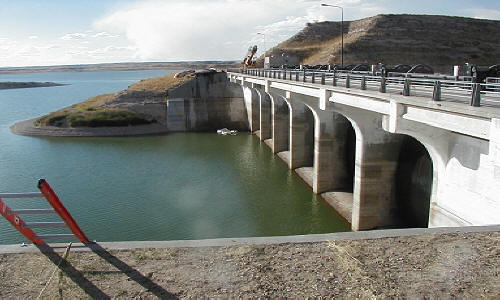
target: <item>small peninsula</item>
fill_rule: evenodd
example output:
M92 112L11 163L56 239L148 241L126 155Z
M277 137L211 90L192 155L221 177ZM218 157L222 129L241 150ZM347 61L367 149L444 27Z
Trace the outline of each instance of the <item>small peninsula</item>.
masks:
M168 74L164 76L142 80L131 85L126 89L119 92L92 97L84 101L37 118L18 122L10 127L11 132L21 135L47 137L92 137L154 135L178 131L211 131L217 128L229 127L239 130L248 130L248 123L240 89L236 93L227 87L226 73L211 69L198 71L190 70Z
M142 80L133 84L123 91L117 93L105 94L90 98L80 103L70 106L49 114L38 119L34 123L38 126L50 126L62 128L91 127L115 127L141 125L156 123L157 121L153 116L136 111L136 106L143 106L148 99L160 103L166 101L165 95L167 91L180 85L192 78L194 72L171 73L164 76Z
M44 87L63 86L67 84L63 84L51 82L0 82L0 90L6 89L10 89L31 88Z

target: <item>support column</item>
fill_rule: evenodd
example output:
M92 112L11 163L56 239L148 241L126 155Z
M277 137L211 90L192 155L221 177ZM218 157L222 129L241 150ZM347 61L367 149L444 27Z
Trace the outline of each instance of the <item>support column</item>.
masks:
M335 190L347 190L352 188L353 175L349 172L348 157L348 130L352 130L350 123L346 118L336 113L319 111L315 123L314 158L314 171L313 192L317 194Z
M394 223L395 209L395 189L394 178L397 166L397 162L402 141L402 136L388 133L377 127L377 125L382 123L380 119L370 123L367 118L359 120L360 129L356 137L355 180L353 202L352 225L352 230L364 230L384 227Z
M259 130L260 126L259 109L259 97L255 89L247 87L244 87L244 99L249 125L250 132L254 132Z
M274 154L279 152L288 150L289 130L289 109L284 99L283 99L278 95L273 95L272 98L272 150Z
M290 160L289 165L290 169L294 169L307 166L313 166L313 160L314 142L313 138L314 134L314 119L311 112L307 106L297 101L294 101L292 96L291 102L290 125Z
M271 138L271 101L269 95L266 93L261 91L260 94L259 108L260 112L259 125L260 130L259 137L261 141Z

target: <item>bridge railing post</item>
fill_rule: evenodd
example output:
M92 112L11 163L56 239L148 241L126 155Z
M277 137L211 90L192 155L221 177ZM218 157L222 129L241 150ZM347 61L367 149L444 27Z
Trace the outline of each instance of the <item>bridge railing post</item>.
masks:
M471 101L470 105L475 107L479 107L480 106L481 98L481 88L482 90L481 84L477 83L474 83L473 85Z
M381 77L379 92L384 93L386 93L386 77L384 76Z
M280 70L278 72L278 79L281 79L282 77L282 72L284 71Z
M337 78L338 74L336 70L335 69L333 73L332 84L333 86L337 86Z
M277 75L276 72L277 71L273 71L273 77L275 80Z
M361 83L361 90L366 90L366 77L364 76L362 76Z
M409 78L405 78L404 82L403 91L403 96L410 96L411 84L411 82Z
M311 81L314 85L315 81L315 72L312 72L312 77Z
M345 85L346 88L350 88L350 75L348 74L346 74Z
M295 74L295 81L299 81L299 72L296 71Z
M321 76L321 84L324 85L325 85L325 76L326 78L325 73L322 73Z
M304 69L303 74L303 82L306 82L306 72Z
M441 82L438 80L437 79L434 83L433 93L432 97L433 101L441 101Z

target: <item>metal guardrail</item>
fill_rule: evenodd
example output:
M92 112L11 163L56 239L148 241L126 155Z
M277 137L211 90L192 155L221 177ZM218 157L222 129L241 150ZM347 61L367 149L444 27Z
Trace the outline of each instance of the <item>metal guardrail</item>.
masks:
M253 76L267 78L287 80L299 82L359 89L366 90L377 91L381 93L398 94L405 96L413 96L430 98L434 101L445 101L467 103L471 106L477 107L486 105L489 106L500 106L500 78L488 78L486 83L473 83L470 77L462 77L458 78L444 75L436 76L424 74L405 74L405 76L395 76L390 72L387 77L369 72L354 72L303 70L269 69L228 69L228 72L238 73Z

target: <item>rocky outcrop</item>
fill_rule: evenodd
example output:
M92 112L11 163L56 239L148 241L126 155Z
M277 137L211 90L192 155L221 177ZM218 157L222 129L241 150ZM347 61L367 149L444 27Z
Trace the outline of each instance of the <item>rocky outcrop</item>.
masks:
M440 71L450 72L453 65L462 65L467 62L480 65L491 65L500 63L500 48L498 44L500 37L500 21L446 16L422 15L378 15L373 17L352 21L344 22L344 63L364 63L375 64L380 62L386 64L427 64ZM275 56L284 52L299 56L303 64L317 64L340 63L341 51L341 29L340 22L310 23L301 31L289 39L281 43L271 50Z

